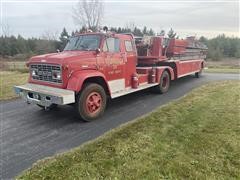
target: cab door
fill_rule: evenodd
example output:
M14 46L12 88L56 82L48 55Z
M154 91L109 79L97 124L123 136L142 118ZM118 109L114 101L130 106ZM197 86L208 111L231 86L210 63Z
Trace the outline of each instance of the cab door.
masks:
M105 70L105 74L108 81L108 84L110 88L111 93L116 93L125 89L124 67L124 58L122 55L120 48L120 39L115 37L107 37L104 42L103 45L103 52L106 66Z

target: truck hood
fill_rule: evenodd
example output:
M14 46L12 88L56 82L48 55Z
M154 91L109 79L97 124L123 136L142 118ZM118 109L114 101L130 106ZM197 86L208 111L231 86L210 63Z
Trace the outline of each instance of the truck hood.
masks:
M92 60L96 58L96 56L94 53L94 51L62 51L64 52L56 53L46 54L32 57L29 61L28 63L32 64L33 63L42 63L57 64L61 65L70 63L72 61L79 61L79 59L82 63L86 63L86 60L92 59Z

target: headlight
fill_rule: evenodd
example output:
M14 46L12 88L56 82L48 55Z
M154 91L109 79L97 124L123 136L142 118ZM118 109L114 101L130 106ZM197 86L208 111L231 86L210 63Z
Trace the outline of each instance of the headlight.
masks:
M56 71L52 73L52 75L53 79L61 80L61 72Z
M32 77L33 76L37 76L37 72L34 68L31 72Z

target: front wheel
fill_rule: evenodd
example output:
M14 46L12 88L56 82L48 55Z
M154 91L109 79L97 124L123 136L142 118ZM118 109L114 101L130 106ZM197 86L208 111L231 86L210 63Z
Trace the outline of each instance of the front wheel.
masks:
M106 95L105 91L102 86L99 85L95 83L90 83L92 84L86 84L81 92L78 96L77 99L76 108L79 115L81 119L82 119L85 121L91 121L96 119L102 115L103 115L104 112L106 107Z
M159 85L155 87L155 89L158 93L162 94L167 92L170 86L170 76L168 72L166 71L164 71L161 76Z

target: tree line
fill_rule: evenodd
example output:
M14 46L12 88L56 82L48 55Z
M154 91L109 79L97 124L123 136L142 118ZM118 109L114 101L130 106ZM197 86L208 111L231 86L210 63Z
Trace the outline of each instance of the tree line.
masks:
M9 56L14 56L19 54L23 54L27 55L28 54L29 56L37 54L42 54L50 52L55 52L59 45L59 41L53 40L49 40L37 38L30 38L26 39L19 35L16 37L12 35L13 36L0 36L0 45L1 43L0 50L0 56L4 57Z
M240 58L240 38L234 37L227 37L226 35L222 34L216 37L211 39L207 39L206 37L200 37L199 41L200 41L207 45L208 49L208 58L214 60L220 60L225 57L229 57L232 58L232 57L236 58Z
M66 28L63 28L59 38L58 39L34 38L24 38L20 35L16 36L13 35L9 36L4 35L0 36L0 56L3 57L10 56L14 56L19 54L23 54L31 56L31 55L48 53L55 52L58 50L62 51L64 48L67 42L67 38L76 34L85 32L87 30L84 26L80 29L75 31L70 32L72 33L67 32ZM153 30L149 28L149 31L145 26L142 31L140 28L134 27L133 29L127 28L123 28L119 27L117 28L111 27L110 30L111 31L118 33L132 33L137 36L149 35L153 35L155 34Z
M48 53L55 52L59 49L59 50L63 50L67 42L67 38L76 34L77 33L81 33L87 30L84 27L80 29L69 33L64 27L58 39L31 38L24 38L20 35L16 36L0 36L0 56L3 57L10 56L14 56L20 54L24 54L28 56L32 56L32 55ZM225 57L231 57L240 58L240 38L234 37L228 37L223 34L214 38L208 39L202 36L199 40L208 46L208 58L215 60L219 60ZM132 27L124 27L126 28L118 27L112 27L108 30L118 33L132 33L136 36L142 36L147 35L151 36L158 35L165 35L164 30L157 34L150 27L150 29L145 26L144 28ZM170 38L178 37L174 31L170 29L166 36Z

